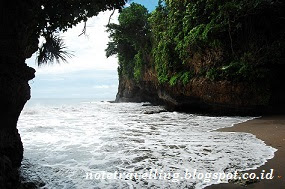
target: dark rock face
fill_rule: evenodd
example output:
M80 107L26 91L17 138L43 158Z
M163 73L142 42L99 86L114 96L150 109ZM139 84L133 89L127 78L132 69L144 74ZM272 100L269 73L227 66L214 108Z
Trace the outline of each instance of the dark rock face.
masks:
M18 187L19 181L18 168L20 167L23 156L23 147L20 136L17 129L17 122L20 114L25 104L30 98L30 88L28 82L30 79L34 78L35 74L35 70L27 66L24 62L16 63L16 64L10 61L14 58L8 58L4 59L3 56L0 63L0 132L0 188L2 189L9 188L14 188Z
M18 188L19 184L19 177L17 169L14 168L10 159L6 156L0 156L0 188L3 189L9 188L10 189L14 188Z
M36 24L34 16L28 7L23 7L24 3L5 0L0 2L0 86L0 189L12 189L19 188L19 179L18 168L20 167L23 156L23 147L20 136L17 129L17 122L20 114L25 104L30 98L30 88L28 81L35 77L35 70L27 66L25 62L25 59L31 56L37 49L38 40L37 37L36 32L31 29L34 23ZM29 6L34 6L36 5L29 4Z
M0 188L15 188L15 184L19 183L19 178L17 169L20 167L23 156L23 147L20 136L17 129L17 122L20 114L25 104L30 98L30 89L28 81L34 77L35 70L27 66L24 63L14 67L10 65L9 66L4 62L0 62L0 113L0 170Z
M119 80L119 89L116 98L115 102L151 102L154 104L161 104L162 102L157 93L156 86L150 82L146 82L139 84L138 84L132 80L130 80L125 78Z
M204 78L193 78L186 86L182 85L170 86L168 84L160 85L154 77L148 77L146 74L140 82L136 82L130 79L124 77L120 77L118 93L116 98L116 102L143 102L147 101L156 104L160 104L166 106L167 109L173 111L180 111L194 113L204 113L218 115L258 115L272 113L277 110L276 105L280 105L280 101L273 103L272 99L276 95L272 89L272 85L269 81L265 81L262 83L237 83L226 81L216 81L214 82Z

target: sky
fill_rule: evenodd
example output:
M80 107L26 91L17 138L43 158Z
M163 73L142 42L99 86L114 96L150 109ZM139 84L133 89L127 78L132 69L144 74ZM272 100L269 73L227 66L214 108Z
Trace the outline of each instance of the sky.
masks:
M85 24L81 23L75 27L60 35L64 40L65 44L74 56L70 59L68 59L68 63L50 64L38 67L36 63L36 52L31 58L26 60L26 63L30 66L36 69L36 77L29 82L31 87L32 94L32 98L90 98L98 100L114 100L118 89L118 76L117 72L118 62L116 55L106 59L105 52L109 40L105 25L107 26L111 11L101 12L98 16L89 19L87 22L87 26L86 35L80 35ZM133 0L132 2L143 4L149 11L153 11L159 0ZM111 22L116 23L119 15L117 11L112 17Z

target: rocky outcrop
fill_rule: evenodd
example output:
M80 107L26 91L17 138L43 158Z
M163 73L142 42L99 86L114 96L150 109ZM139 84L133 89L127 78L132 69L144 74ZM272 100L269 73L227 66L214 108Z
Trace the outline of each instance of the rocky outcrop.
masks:
M0 62L0 84L1 88L0 93L0 122L1 120L0 129L0 188L15 188L15 184L19 182L18 177L18 173L17 169L20 167L23 156L23 147L20 136L17 129L17 122L20 114L25 104L30 98L30 89L28 81L34 77L35 70L23 64L13 66Z
M2 156L4 155L0 156L0 188L4 188L2 189L9 188L16 188L15 185L17 183L19 183L19 179L18 174L16 169L14 169L11 160L6 156Z
M36 32L31 29L34 24L38 24L34 21L34 17L28 6L35 6L35 5L17 1L18 2L5 0L0 2L0 73L0 154L0 189L12 189L19 188L19 181L18 168L20 167L23 156L23 147L20 136L17 129L17 122L20 114L25 104L30 98L30 88L28 81L35 77L35 70L27 66L24 60L29 57L37 50L38 41Z
M192 78L186 86L179 84L172 86L167 84L159 85L155 77L149 77L146 72L141 82L136 82L125 77L120 77L118 93L116 98L116 102L143 102L147 101L156 104L165 105L168 110L198 113L206 113L222 115L257 115L278 112L283 109L277 107L282 104L284 105L285 94L280 89L280 85L276 84L276 88L280 90L274 91L272 83L268 80L264 80L263 83L259 83L220 81L212 81L208 79L200 77ZM281 85L282 80L278 79ZM277 95L279 99L276 98Z
M280 18L284 17L284 4L278 1L271 3L264 1L241 1L228 4L216 4L220 1L209 1L203 0L198 2L189 1L182 4L179 0L166 3L164 5L160 4L147 21L139 28L130 33L121 31L131 29L132 24L121 23L110 29L115 35L110 34L113 41L109 47L118 54L120 82L117 101L139 101L162 102L168 109L182 111L221 114L240 114L247 115L269 113L284 112L285 94L283 87L285 81L284 72L284 38L284 22ZM141 21L134 14L135 21ZM225 7L218 10L216 6ZM129 49L134 50L131 54ZM126 17L127 21L130 13Z
M157 86L154 84L148 81L144 82L142 82L139 84L132 80L125 78L119 80L119 87L115 102L150 102L154 104L160 104L163 102L162 101L159 97L157 91Z

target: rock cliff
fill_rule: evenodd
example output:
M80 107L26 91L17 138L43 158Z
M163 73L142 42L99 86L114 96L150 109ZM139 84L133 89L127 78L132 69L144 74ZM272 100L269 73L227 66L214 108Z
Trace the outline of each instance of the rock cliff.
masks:
M17 122L20 114L25 104L30 98L30 88L28 81L35 77L35 70L27 66L25 62L25 59L30 57L38 48L38 38L34 31L30 27L37 24L34 20L21 5L13 1L0 1L0 26L0 101L0 179L0 189L14 189L20 187L18 168L20 167L23 156L23 147L17 127ZM28 24L23 24L21 23L30 23Z
M222 81L212 81L208 79L196 77L191 79L189 83L186 85L179 84L174 86L167 84L162 85L157 81L156 77L150 77L149 71L146 71L142 80L138 82L132 79L122 76L119 79L119 86L116 98L116 102L145 102L147 101L156 104L164 105L169 110L198 113L206 113L222 115L258 115L283 112L283 106L285 103L285 93L281 87L285 77L279 77L273 81L268 80L261 83L238 82Z
M116 54L118 58L119 89L116 101L131 101L135 102L146 101L165 105L168 109L173 110L202 113L251 115L282 112L285 104L285 93L282 87L284 83L284 51L285 37L284 17L285 7L283 2L262 0L256 1L248 1L244 0L236 2L230 1L181 1L177 0L167 1L160 3L153 13L147 13L147 10L139 5L133 4L123 10L119 17L119 24L113 24L108 26L111 41L106 50L107 57Z

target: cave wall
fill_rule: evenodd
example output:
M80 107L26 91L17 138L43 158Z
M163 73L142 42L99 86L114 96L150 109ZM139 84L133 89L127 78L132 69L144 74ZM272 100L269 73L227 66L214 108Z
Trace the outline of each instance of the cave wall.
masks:
M27 2L9 1L5 0L0 2L0 85L0 164L0 188L3 189L14 189L19 187L19 179L18 168L20 167L23 156L23 145L17 127L18 118L25 104L31 97L28 81L35 77L35 70L27 66L25 62L26 58L28 58L37 50L38 41L36 31L31 30L36 23L36 19L31 11L30 7L34 7L38 3L32 4L28 4Z

